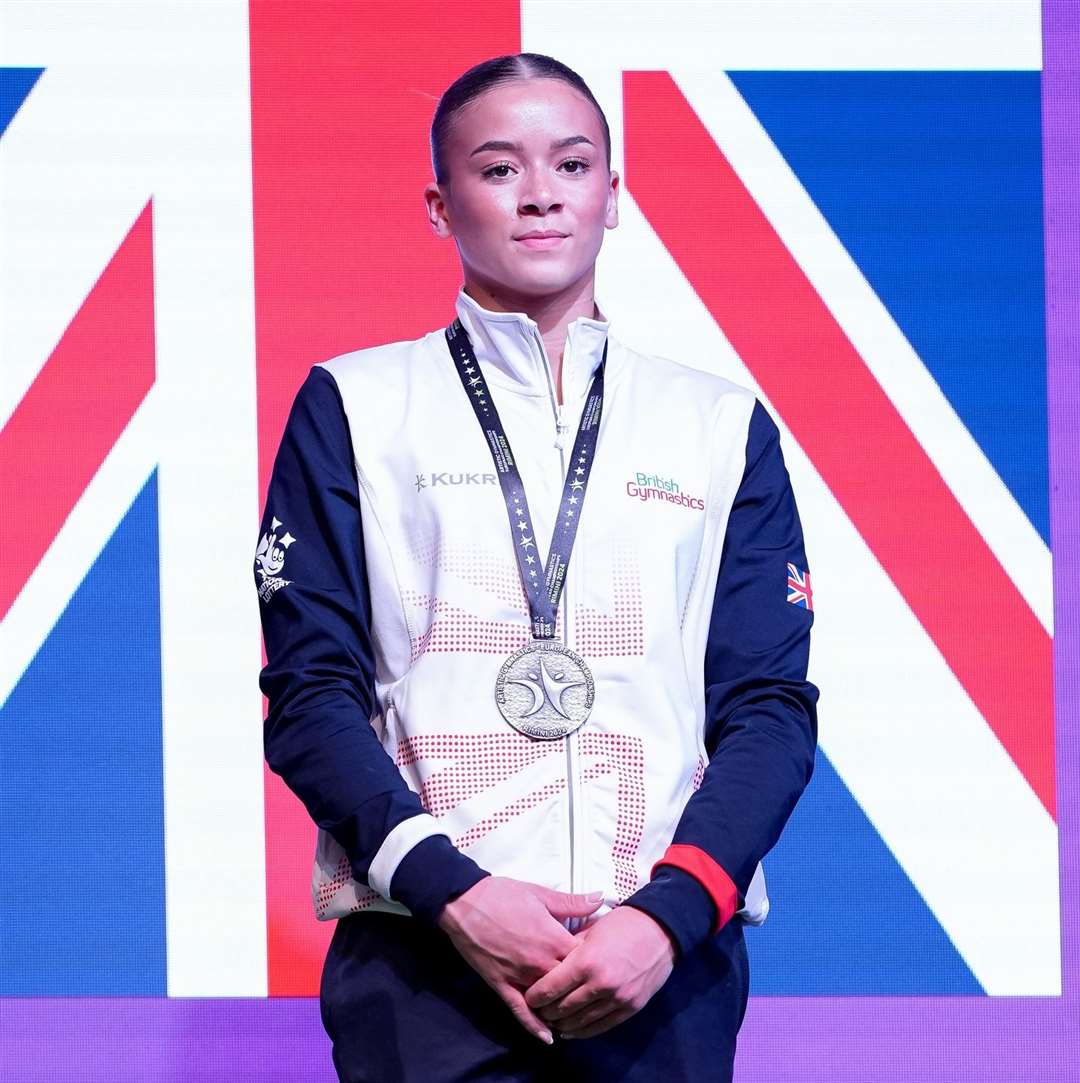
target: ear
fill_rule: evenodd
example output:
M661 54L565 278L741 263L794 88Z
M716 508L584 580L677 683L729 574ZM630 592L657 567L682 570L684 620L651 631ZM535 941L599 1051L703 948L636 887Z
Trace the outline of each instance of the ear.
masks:
M446 204L442 191L439 185L433 182L427 185L424 191L424 196L429 219L433 231L439 238L445 238L453 235L453 230L449 220Z
M608 195L605 225L608 229L615 228L618 224L618 196L621 189L619 173L613 169L610 173L610 186Z

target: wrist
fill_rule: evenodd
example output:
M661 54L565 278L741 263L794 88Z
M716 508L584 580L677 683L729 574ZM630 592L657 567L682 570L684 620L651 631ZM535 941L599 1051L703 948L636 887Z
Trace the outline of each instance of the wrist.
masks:
M632 910L643 915L649 919L651 926L655 932L655 938L658 944L662 944L673 964L679 957L681 952L679 943L665 924L654 915L648 911L631 906Z
M654 878L623 902L622 906L630 906L647 914L664 929L677 946L677 957L685 956L710 935L715 916L715 907L705 888L686 872L677 868L664 867L657 869Z
M466 897L480 881L479 880L463 891L452 895L439 910L434 922L439 928L448 933L458 931L461 927L461 916L463 909L471 904L463 901Z
M448 900L440 909L435 919L436 926L445 932L451 932L457 925L454 912L454 904L457 900Z

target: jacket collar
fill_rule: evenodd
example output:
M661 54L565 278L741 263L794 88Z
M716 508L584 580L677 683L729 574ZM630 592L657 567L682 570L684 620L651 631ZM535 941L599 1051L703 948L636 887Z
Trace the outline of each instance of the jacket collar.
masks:
M490 383L527 395L550 396L555 402L555 390L549 363L538 326L525 312L498 312L487 309L466 293L463 285L458 292L455 304L456 313L468 335L474 351ZM569 323L563 361L563 389L565 402L573 402L584 395L590 379L602 360L610 326L597 300L599 319L580 317Z

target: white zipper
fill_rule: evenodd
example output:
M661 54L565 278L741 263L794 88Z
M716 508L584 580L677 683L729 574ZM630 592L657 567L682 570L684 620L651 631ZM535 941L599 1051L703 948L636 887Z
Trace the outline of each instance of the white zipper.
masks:
M570 883L569 890L572 894L576 891L575 880L575 836L574 793L575 777L572 745L574 733L569 733L565 739L567 775L567 787L569 807L570 867ZM570 636L569 631L570 609L568 592L569 564L564 574L562 594L563 616L563 643L569 646ZM560 438L559 451L563 478L566 473L565 450ZM574 932L578 923L571 918L569 931ZM559 404L559 414L561 419L561 404Z
M561 471L558 491L561 495L566 473L566 462L565 439L569 426L564 423L563 404L558 401L551 368L542 339L536 334L537 340L548 378L550 398L553 406L556 426L556 446L559 450ZM572 748L573 733L565 737L569 823L569 841L570 863L569 892L575 893L575 828L574 805L574 766ZM569 645L569 617L570 609L567 591L568 567L564 577L562 595L563 615L563 643ZM580 923L579 919L570 918L568 928L572 933ZM558 523L558 508L553 522ZM567 361L564 352L563 365Z

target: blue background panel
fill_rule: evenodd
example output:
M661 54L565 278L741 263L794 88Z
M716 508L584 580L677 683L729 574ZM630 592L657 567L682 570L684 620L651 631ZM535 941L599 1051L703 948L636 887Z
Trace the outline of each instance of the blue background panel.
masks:
M751 969L752 995L980 995L985 993L936 918L819 747L814 774L776 846L763 861L771 909L762 928L745 927Z
M0 995L164 995L166 991L165 891L159 623L157 478L155 470L106 545L0 712Z

